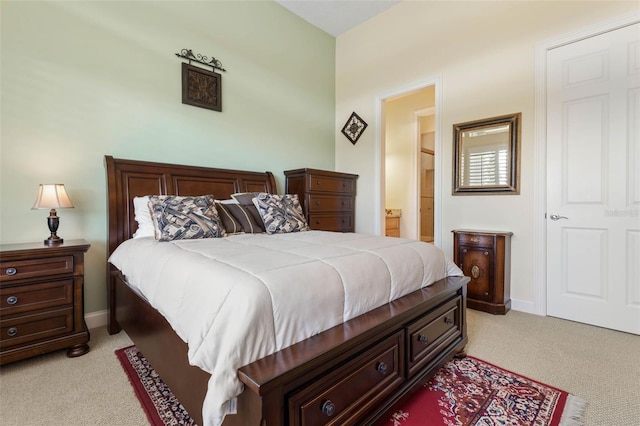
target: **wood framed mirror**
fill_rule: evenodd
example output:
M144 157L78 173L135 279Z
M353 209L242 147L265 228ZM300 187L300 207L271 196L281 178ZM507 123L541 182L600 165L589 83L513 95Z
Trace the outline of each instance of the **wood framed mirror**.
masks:
M521 113L507 115L457 124L453 124L454 144L453 171L453 195L470 195L519 194L520 138L520 127Z

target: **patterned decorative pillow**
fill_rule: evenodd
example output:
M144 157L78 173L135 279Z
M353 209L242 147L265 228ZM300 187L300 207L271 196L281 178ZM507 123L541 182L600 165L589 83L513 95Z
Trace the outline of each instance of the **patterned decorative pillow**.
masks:
M265 226L265 231L269 234L308 231L309 227L305 218L297 194L278 195L265 193L258 193L252 200L261 216Z
M149 196L149 205L152 215L156 232L156 239L163 241L169 241L183 239L218 238L226 235L215 206L215 201L212 195L202 196Z

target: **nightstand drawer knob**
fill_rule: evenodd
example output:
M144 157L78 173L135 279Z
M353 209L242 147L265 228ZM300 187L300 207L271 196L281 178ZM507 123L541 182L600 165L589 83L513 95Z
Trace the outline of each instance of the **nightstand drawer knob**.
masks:
M428 339L427 337L423 335L419 335L418 337L418 341L423 344L427 344L428 343Z
M453 324L453 319L449 317L445 317L444 321L445 321L446 324Z
M388 369L388 368L385 362L379 362L376 368L376 369L379 373L385 375Z
M8 305L14 305L18 303L18 297L14 296L9 296L6 300Z
M13 337L17 335L18 331L16 327L12 327L7 330L7 333L9 337Z
M6 275L7 275L11 276L16 274L17 273L17 269L12 267L6 269Z

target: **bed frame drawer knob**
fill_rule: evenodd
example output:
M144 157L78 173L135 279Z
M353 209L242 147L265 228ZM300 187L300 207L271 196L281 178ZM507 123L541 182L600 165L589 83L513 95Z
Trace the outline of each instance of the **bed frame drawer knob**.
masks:
M330 417L334 415L335 413L335 405L332 401L328 400L323 403L322 408L322 412L326 415Z
M388 366L383 362L379 362L376 368L379 373L385 375L388 370Z
M418 341L421 343L426 345L428 343L428 339L427 337L423 335L419 335L418 337Z
M6 301L8 305L16 305L18 302L18 297L16 296L11 296L7 297Z
M12 327L7 330L7 334L9 337L13 337L17 335L18 334L18 330L17 327Z
M11 276L15 275L17 273L17 269L13 267L10 267L6 269L6 275Z

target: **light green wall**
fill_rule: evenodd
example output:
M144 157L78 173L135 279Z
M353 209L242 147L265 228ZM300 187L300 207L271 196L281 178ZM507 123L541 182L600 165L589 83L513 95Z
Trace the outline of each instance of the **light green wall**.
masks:
M64 183L76 208L58 211L61 219L59 235L67 239L86 238L92 246L86 257L85 312L95 312L106 308L105 274L107 220L104 156L248 170L270 170L276 175L279 191L284 192L283 170L302 167L334 169L334 64L335 40L271 1L179 1L45 2L1 1L1 61L0 243L38 241L47 238L46 211L31 210L39 183ZM227 70L222 77L223 112L218 112L181 104L181 59L174 54L184 48L219 59Z

